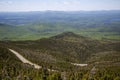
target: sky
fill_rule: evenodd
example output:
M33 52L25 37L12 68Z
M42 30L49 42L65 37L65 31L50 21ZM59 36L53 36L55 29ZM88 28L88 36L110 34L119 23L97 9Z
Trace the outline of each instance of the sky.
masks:
M21 11L44 11L48 10L59 11L78 11L82 10L87 11L104 10L120 10L120 0L0 0L0 12L12 12L16 11L14 12Z

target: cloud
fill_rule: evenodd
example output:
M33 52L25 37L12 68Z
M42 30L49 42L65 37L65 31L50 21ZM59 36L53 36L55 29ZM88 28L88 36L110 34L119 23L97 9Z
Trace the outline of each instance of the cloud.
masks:
M73 1L64 1L63 4L66 5L79 5L80 3L80 1L75 1L77 0Z
M14 2L10 1L0 1L0 5L12 4Z
M63 3L64 5L68 5L72 3L65 1Z
M12 4L14 2L11 1L7 1L8 4Z

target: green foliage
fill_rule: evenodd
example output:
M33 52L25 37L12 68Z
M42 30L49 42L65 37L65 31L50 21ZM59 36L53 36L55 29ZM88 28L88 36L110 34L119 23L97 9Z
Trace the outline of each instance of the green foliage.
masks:
M0 13L0 40L36 40L42 38L44 38L56 35L56 34L60 34L62 32L71 31L85 36L90 37L97 39L115 39L120 40L120 26L119 28L120 22L120 11L103 11L83 12L61 12L53 12L50 11L46 12L37 12L15 13ZM11 25L6 25L9 24Z
M115 80L119 80L120 72L120 58L119 60L120 54L119 46L119 41L109 40L110 41L100 40L96 40L86 37L75 34L71 32L66 32L62 34L61 34L48 38L46 38L34 41L1 41L0 44L0 79L7 80L32 80L66 80ZM38 70L27 64L23 64L15 55L8 50L8 48L14 49L26 58L31 61L42 66L42 67L43 68ZM78 63L88 63L89 65L85 67L80 67L72 65L71 62ZM94 74L91 73L91 71L94 66L96 69ZM53 69L58 71L47 71L47 68Z

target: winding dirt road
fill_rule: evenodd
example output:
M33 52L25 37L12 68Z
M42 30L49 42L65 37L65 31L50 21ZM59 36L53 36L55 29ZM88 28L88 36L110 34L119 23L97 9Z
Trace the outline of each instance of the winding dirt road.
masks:
M35 69L40 69L42 67L38 65L34 63L33 63L25 58L17 52L11 49L9 49L12 53L16 55L23 63L27 63L33 66L34 66Z
M89 65L87 64L81 64L75 63L71 63L72 65L79 66L83 67Z
M10 51L14 54L24 63L26 63L32 66L34 66L35 69L39 69L42 68L42 67L30 61L17 52L15 50L11 49L8 50ZM83 64L71 63L72 65L79 66L87 66L87 64ZM58 71L56 70L46 69L49 71Z

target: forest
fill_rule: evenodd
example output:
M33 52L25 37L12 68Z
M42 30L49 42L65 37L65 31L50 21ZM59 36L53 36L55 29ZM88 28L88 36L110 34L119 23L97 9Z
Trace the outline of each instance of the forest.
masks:
M0 12L0 80L120 80L120 10L111 10L103 11L105 10L101 11L41 11L19 12ZM40 66L42 67L38 69L32 64L23 62L22 61L16 54L9 50L11 49L15 51L20 55L23 56L23 59L26 59Z
M0 41L0 80L120 80L120 54L119 46L120 48L120 42L117 40L98 40L83 36L76 34L72 32L64 32L64 33L54 36L48 38L44 38L37 40L14 41ZM31 61L41 66L43 67L40 69L36 69L32 66L28 64L22 63L13 53L8 50L9 48L14 50L18 52L26 58ZM79 66L73 65L70 63L84 63L89 64L86 66ZM47 70L48 68L52 70L52 69L56 71L51 71Z

